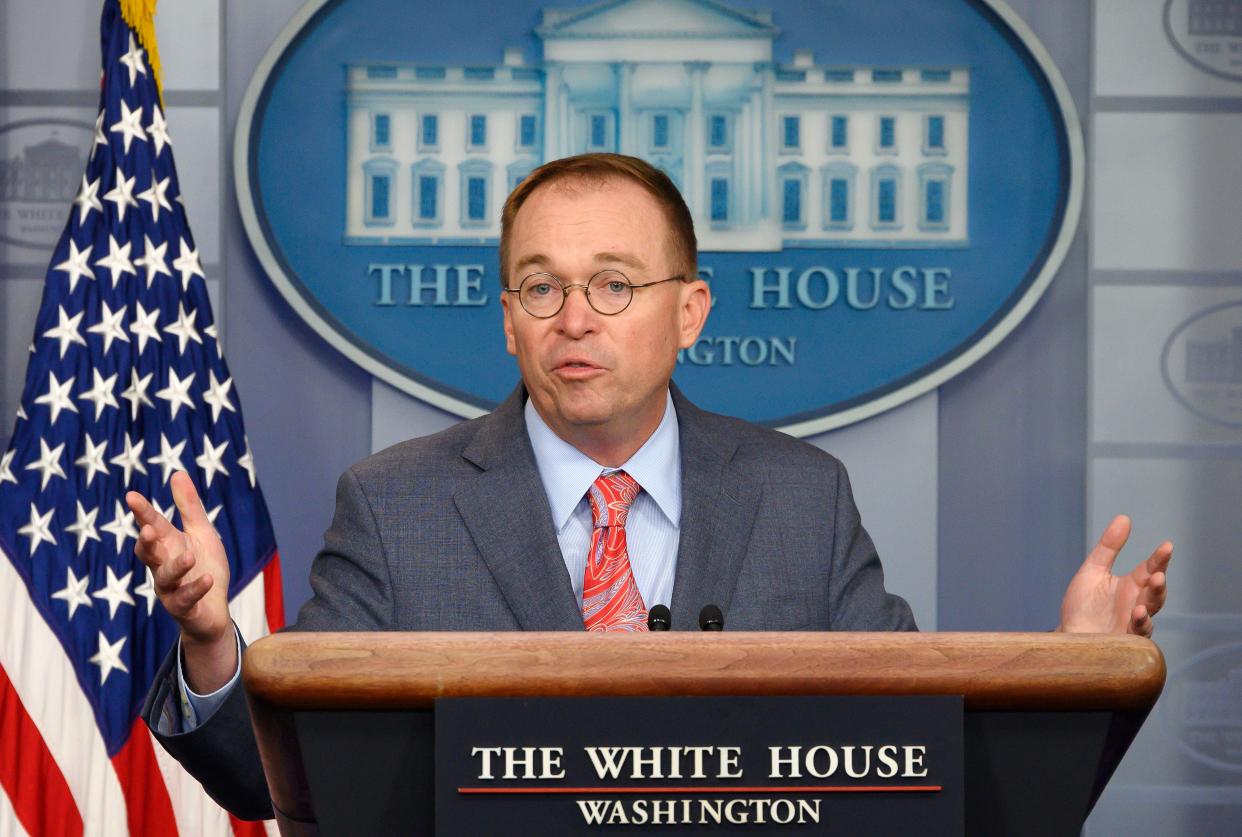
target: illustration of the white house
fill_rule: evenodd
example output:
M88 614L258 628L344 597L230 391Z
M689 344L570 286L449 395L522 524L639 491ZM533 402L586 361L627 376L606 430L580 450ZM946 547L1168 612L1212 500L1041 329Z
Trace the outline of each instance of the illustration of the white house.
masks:
M1242 326L1232 328L1230 337L1208 340L1187 340L1185 360L1185 381L1192 383L1242 384Z
M531 66L520 48L508 48L498 65L359 64L347 67L347 205L345 242L359 244L494 244L498 240L500 207L511 188L542 161L589 151L615 151L640 157L663 169L678 185L693 213L702 251L855 246L963 246L967 239L967 190L969 70L961 67L851 66L817 63L811 50L797 50L790 65L773 63L773 43L779 32L769 13L737 10L715 0L607 0L573 11L545 9L538 30L544 60Z

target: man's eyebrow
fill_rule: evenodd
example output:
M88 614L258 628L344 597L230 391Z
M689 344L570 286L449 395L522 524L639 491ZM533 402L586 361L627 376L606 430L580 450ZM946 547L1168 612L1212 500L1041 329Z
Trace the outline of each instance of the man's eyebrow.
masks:
M533 254L519 259L515 264L514 269L514 273L519 276L527 275L523 272L528 268L535 267L546 269L550 263L550 259L546 256L542 254Z
M606 251L595 254L593 261L598 265L621 265L637 271L645 271L647 267L645 261L633 254ZM536 253L521 258L514 264L514 275L525 276L531 268L536 268L541 271L546 271L552 263L552 259L544 254Z
M597 264L620 264L629 267L638 271L645 271L647 268L646 264L636 255L624 253L606 252L596 254L594 259Z

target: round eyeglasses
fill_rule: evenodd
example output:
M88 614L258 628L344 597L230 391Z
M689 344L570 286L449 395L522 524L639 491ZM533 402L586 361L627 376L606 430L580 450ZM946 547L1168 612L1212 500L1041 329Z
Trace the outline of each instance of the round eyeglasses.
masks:
M542 272L533 273L525 277L517 288L503 288L507 293L516 293L523 309L533 317L544 319L553 317L561 311L572 288L582 288L590 308L602 315L611 316L622 313L632 301L634 290L685 279L681 274L666 279L642 284L634 284L620 271L608 269L594 274L586 284L567 284L553 274Z

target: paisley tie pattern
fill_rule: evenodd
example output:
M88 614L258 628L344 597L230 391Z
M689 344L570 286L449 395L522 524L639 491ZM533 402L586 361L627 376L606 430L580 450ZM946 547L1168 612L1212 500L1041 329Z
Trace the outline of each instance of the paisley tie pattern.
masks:
M591 507L594 527L585 570L582 608L584 624L589 631L641 632L647 630L647 611L633 576L627 549L625 525L630 507L641 488L633 478L623 471L616 471L597 478L586 495Z

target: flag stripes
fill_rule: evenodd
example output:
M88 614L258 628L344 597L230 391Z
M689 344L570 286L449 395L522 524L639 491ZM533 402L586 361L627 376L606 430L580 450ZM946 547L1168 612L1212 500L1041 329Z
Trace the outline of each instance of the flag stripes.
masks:
M39 824L42 834L68 837L77 837L83 833L83 823L65 779L34 723L26 712L17 693L4 669L0 666L0 748L3 752L0 762L0 796L13 801L13 817L32 828ZM23 754L20 765L17 757L19 753ZM0 812L0 824L5 815Z
M230 561L230 611L249 642L284 624L275 539L242 421L240 401L220 343L198 249L190 229L173 157L173 145L152 66L154 0L103 0L100 33L102 68L99 109L78 194L67 208L67 223L51 256L32 338L25 384L11 441L0 454L0 835L251 835L265 826L234 823L154 741L138 713L162 660L175 643L179 629L158 602L151 573L133 554L139 531L124 501L126 490L138 490L177 525L169 478L178 469L190 473Z

